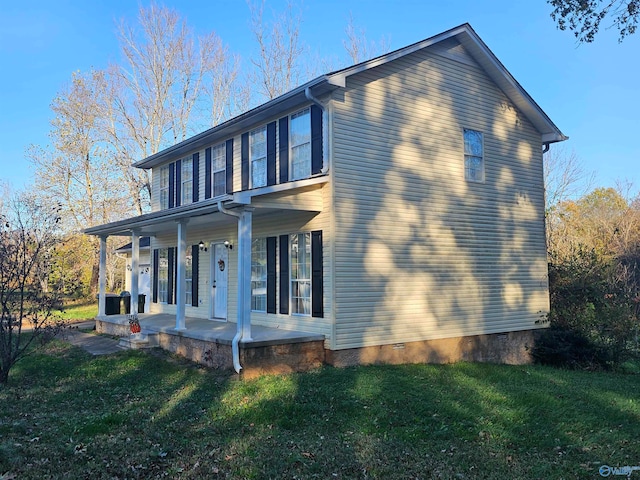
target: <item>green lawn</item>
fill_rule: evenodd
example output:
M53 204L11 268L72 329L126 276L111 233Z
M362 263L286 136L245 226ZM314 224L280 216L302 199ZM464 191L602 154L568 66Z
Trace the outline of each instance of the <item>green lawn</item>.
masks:
M131 479L136 478L302 478L374 478L517 479L600 478L599 466L640 466L640 376L606 373L572 372L532 366L501 366L474 364L367 367L336 369L328 367L309 373L238 381L234 376L204 369L158 351L130 351L96 359L69 344L53 342L44 353L30 356L12 370L11 386L0 391L0 478L38 479L53 478Z
M85 300L83 301L74 301L76 302L69 301L64 303L64 309L58 314L65 320L72 323L80 321L89 320L93 319L97 316L98 310L97 300Z

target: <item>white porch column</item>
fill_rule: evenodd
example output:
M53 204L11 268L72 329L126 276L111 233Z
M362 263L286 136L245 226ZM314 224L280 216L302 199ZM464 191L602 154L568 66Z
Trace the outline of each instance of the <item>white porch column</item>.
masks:
M251 261L252 227L252 218L253 208L244 208L240 214L238 224L238 318L242 333L242 342L252 341L251 332Z
M99 243L100 247L99 254L99 284L98 307L98 316L100 317L105 316L106 312L106 249L107 247L106 242L107 236L99 236Z
M179 220L178 225L177 254L177 268L176 291L176 297L175 301L176 305L176 325L175 330L181 331L186 330L185 313L185 305L186 273L186 226L187 220Z
M140 238L138 230L132 230L132 249L131 268L130 277L131 281L130 283L131 287L130 310L130 314L137 314L138 310L138 295L139 259L139 240Z

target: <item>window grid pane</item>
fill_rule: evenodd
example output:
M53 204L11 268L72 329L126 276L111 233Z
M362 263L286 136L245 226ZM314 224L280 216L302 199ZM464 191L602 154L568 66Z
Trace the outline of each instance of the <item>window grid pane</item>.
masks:
M215 197L226 194L226 171L220 172L214 172L213 177L213 196Z
M311 143L306 143L292 148L292 158L291 162L292 172L291 176L292 180L300 179L309 177L311 173Z
M181 163L182 167L181 178L182 185L181 192L181 205L192 203L193 195L193 188L192 184L193 176L193 166L192 161L188 158L184 158Z
M212 184L213 196L215 197L226 194L226 144L221 144L213 148L212 157Z
M267 255L266 242L266 238L259 238L252 241L251 264L251 307L252 311L262 312L266 312L267 267L266 262Z
M158 278L158 302L166 303L168 299L168 251L165 247L165 249L159 249L159 253Z
M290 235L291 277L291 305L293 314L307 315L311 315L311 237L310 233L303 233Z
M291 179L293 180L310 177L311 172L311 132L310 109L306 109L291 116L290 129L291 157Z
M186 256L185 267L186 286L185 289L185 305L192 305L192 296L193 274L193 260L192 256L189 251Z
M464 129L464 143L465 179L469 181L478 182L484 182L484 170L483 147L483 134L478 131L468 129Z
M163 166L160 171L160 205L161 209L168 209L169 185L169 166Z
M266 126L250 132L249 139L251 171L251 188L266 186L266 169L267 165Z

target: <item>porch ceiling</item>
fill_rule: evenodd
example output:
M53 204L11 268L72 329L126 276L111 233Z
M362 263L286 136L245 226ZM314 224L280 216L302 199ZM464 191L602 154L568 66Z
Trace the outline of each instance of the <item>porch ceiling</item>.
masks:
M257 189L250 191L239 192L231 196L206 200L166 210L158 211L98 226L88 228L82 231L86 234L101 236L130 236L134 230L141 236L151 236L176 231L178 221L188 220L187 229L205 225L211 227L233 225L237 223L236 219L219 211L218 202L223 200L224 206L228 209L244 208L249 207L254 209L253 218L260 217L283 211L298 211L319 212L323 210L321 186L328 181L328 177L319 177L313 179Z

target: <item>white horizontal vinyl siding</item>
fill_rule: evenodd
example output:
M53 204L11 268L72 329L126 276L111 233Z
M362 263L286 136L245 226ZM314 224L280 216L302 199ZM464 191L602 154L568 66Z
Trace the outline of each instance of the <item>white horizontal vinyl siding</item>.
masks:
M330 192L329 184L322 187L323 199L323 213L287 211L261 216L254 214L253 231L253 238L259 238L319 230L323 231L323 306L324 314L322 318L309 316L295 315L270 314L257 312L252 312L251 316L253 324L289 330L297 330L325 335L328 345L331 340L333 322L332 294L332 265L330 252L332 239L330 224L331 215ZM279 302L279 281L276 280L276 297ZM275 261L279 271L279 256ZM277 310L279 313L279 303Z
M212 250L209 246L209 242L223 242L227 240L237 245L237 229L229 226L213 229L199 226L191 229L187 223L187 249L190 251L192 245L198 245L201 240L207 245L207 251L199 251L198 278L199 289L198 294L198 306L186 305L185 312L186 317L209 318L210 288L210 257ZM229 257L229 271L228 320L236 321L237 299L235 293L237 289L237 257L236 250L231 250ZM159 235L151 240L151 257L153 260L153 250L158 248L177 247L177 230L175 233ZM151 302L151 313L159 313L176 314L176 304L164 304ZM151 282L151 292L153 292L153 276Z
M535 323L548 309L548 298L541 143L540 134L522 117L479 67L422 51L350 78L345 91L334 93L334 154L332 174L335 192L335 348L339 349L537 328ZM482 131L484 142L485 183L470 183L464 180L463 128Z

